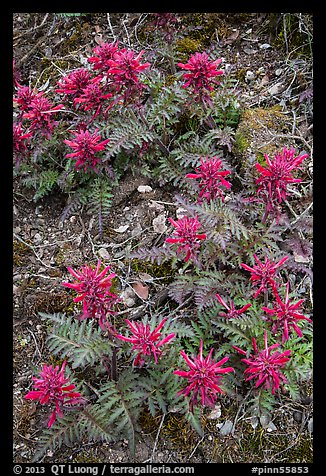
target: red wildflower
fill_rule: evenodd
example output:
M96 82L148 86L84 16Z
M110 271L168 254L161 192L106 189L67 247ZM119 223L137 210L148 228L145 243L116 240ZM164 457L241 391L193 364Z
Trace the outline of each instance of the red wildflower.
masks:
M165 241L169 243L180 243L177 253L181 252L186 251L185 262L187 262L190 258L195 256L197 250L200 245L200 240L206 239L206 234L197 234L197 230L201 227L201 225L197 218L198 217L193 218L185 216L176 221L171 218L169 218L170 223L177 229L174 232L174 238L167 238Z
M84 402L84 398L78 392L74 392L75 385L69 383L69 378L64 377L64 373L66 362L64 362L59 372L59 366L56 367L44 365L39 378L33 376L35 390L29 392L25 397L26 399L39 400L40 404L47 404L54 405L55 407L48 423L48 427L52 426L57 416L62 417L63 413L64 405L73 405Z
M28 111L23 114L23 118L32 120L30 128L32 130L40 130L45 136L50 137L52 131L55 125L55 123L51 117L52 114L64 109L64 104L59 104L58 106L54 106L45 96L37 95L30 103Z
M261 308L270 315L276 316L276 319L270 319L273 324L272 331L273 333L277 333L278 329L283 326L282 343L283 343L289 339L289 332L292 328L296 333L300 337L302 337L302 330L298 327L297 322L301 320L305 320L309 322L313 322L311 320L300 313L296 311L298 311L304 300L305 299L301 299L295 303L291 303L289 299L289 283L286 284L285 302L282 301L275 286L272 286L274 296L276 300L276 304L274 308L270 309L266 307Z
M228 318L226 319L237 318L242 314L249 308L253 305L250 303L248 303L237 311L234 304L231 300L229 305L226 304L222 297L218 294L216 294L216 296L219 302L227 311L227 313L223 312L220 312L219 315Z
M13 101L18 104L19 107L21 111L27 111L30 107L31 104L33 100L42 96L43 95L42 91L37 93L32 89L28 86L24 86L20 84L18 82L16 83L17 89L17 95L13 97Z
M109 62L114 59L114 55L118 50L118 42L106 43L104 42L97 46L93 49L94 55L88 58L88 62L93 64L93 68L99 70L104 73L107 73L111 66Z
M287 381L285 376L281 373L280 368L284 366L290 359L291 350L287 350L282 353L278 351L271 353L271 350L277 348L280 344L276 343L268 347L267 330L264 333L264 350L260 351L258 350L255 338L252 338L252 342L255 355L250 354L248 358L240 359L249 366L244 372L247 376L246 381L256 378L257 379L256 388L262 385L268 390L271 388L272 395L279 388L281 383L286 383ZM247 355L245 351L235 346L232 347L243 355Z
M95 110L94 118L99 115L102 109L104 101L109 98L112 97L112 93L105 93L101 84L102 78L101 76L96 76L98 77L93 78L85 88L83 88L82 92L79 96L74 99L74 104L81 104L81 108L86 111L91 109Z
M257 264L252 267L248 266L247 264L241 263L241 266L252 274L250 278L255 284L260 285L253 297L255 298L263 291L267 290L269 285L275 284L274 276L277 270L288 258L288 256L286 256L276 263L269 260L265 256L265 262L260 261L258 257L254 254L255 259Z
M162 353L161 349L158 348L167 343L176 335L172 333L162 339L160 331L167 319L165 317L158 326L152 331L149 324L132 322L126 319L126 321L132 331L133 337L126 337L120 334L115 337L133 344L132 350L137 351L138 353L133 364L136 366L142 367L145 362L144 358L148 355L153 355L156 364L158 362L158 358Z
M83 68L79 68L71 72L62 78L57 83L59 87L56 91L57 93L62 94L69 96L73 99L82 94L84 89L88 86L91 80L91 74L87 69Z
M65 140L63 141L75 151L66 155L66 158L77 158L76 169L83 168L86 173L88 168L92 169L96 171L96 167L97 163L99 163L101 159L95 155L98 152L103 151L106 145L109 141L109 139L101 140L101 136L97 133L97 129L92 135L88 130L84 130L80 129L79 132L75 131L70 132L75 135L75 140Z
M223 71L217 70L217 66L221 63L222 59L221 58L211 62L206 52L200 53L197 52L190 56L187 64L178 63L179 67L189 72L183 74L183 77L187 82L181 87L186 88L190 87L196 95L198 95L200 99L207 99L210 97L206 94L213 90L212 84L217 85L220 83L216 81L215 77L223 74Z
M287 198L288 192L287 188L288 184L301 182L301 179L295 178L292 175L292 171L298 168L304 159L308 157L308 154L296 156L295 149L288 149L284 148L282 152L274 156L274 160L270 160L267 154L264 154L267 164L268 165L264 168L257 162L256 167L261 176L255 181L259 186L257 190L258 199L262 200L266 206L265 215L262 221L265 221L267 217L271 212L276 212L278 215L278 206Z
M111 266L107 266L100 272L101 261L99 260L95 269L87 265L83 267L78 272L69 267L67 269L78 281L73 283L63 282L62 285L77 291L78 295L74 300L74 302L83 302L83 311L79 319L83 320L86 318L98 318L101 329L106 330L108 329L107 314L113 314L112 306L119 300L118 296L110 292L110 288L112 284L112 279L117 275L113 273L107 276L106 276Z
M30 155L30 151L28 147L28 143L26 143L27 139L31 138L34 133L30 131L25 133L22 128L22 123L18 122L13 124L13 146L14 156L16 160L16 164L19 165L21 159L29 155Z
M115 54L113 59L107 62L111 65L108 72L112 77L114 83L120 90L124 90L124 102L128 101L133 95L138 93L143 89L144 85L139 80L139 74L146 69L150 67L150 63L140 63L140 59L144 52L143 50L135 56L135 52L124 48Z
M200 159L201 163L200 167L195 169L195 173L190 173L186 175L187 178L194 179L201 179L199 183L200 192L199 193L199 198L205 198L208 202L219 196L221 197L222 201L224 201L223 191L219 187L223 186L229 189L231 186L231 184L223 178L227 175L230 174L230 170L221 171L220 169L223 162L219 159L213 156L210 160L207 156L206 159L202 158Z
M188 379L190 384L176 394L187 396L191 393L190 406L190 410L193 411L193 406L198 404L198 396L200 396L202 406L213 406L216 400L218 393L222 394L223 392L219 386L222 374L228 373L235 370L231 367L222 368L222 366L230 357L225 357L221 360L217 362L214 362L211 357L214 349L212 348L209 353L204 359L203 354L203 342L201 339L200 344L199 355L192 360L187 356L183 350L180 352L190 369L189 371L175 370L174 374Z

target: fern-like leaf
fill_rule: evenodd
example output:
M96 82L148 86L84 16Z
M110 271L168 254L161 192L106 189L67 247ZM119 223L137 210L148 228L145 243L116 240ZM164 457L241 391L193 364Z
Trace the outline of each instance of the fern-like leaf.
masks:
M50 317L50 321L55 322L47 340L48 346L52 353L68 359L73 369L86 366L87 364L94 365L102 360L103 356L107 356L112 354L112 345L110 341L102 336L101 329L95 326L93 322L88 320L81 321L59 314ZM44 318L49 318L47 314L40 314Z
M103 233L103 220L107 217L110 212L112 201L113 196L111 192L112 188L111 182L104 178L98 177L91 183L89 192L88 211L94 215L96 215L98 220L98 226L100 237Z

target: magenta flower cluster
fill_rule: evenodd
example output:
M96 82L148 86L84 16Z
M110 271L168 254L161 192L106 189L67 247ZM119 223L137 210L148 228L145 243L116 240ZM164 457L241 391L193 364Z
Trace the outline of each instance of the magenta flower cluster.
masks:
M72 99L74 108L79 108L84 111L93 110L94 114L91 120L98 116L101 112L107 100L112 98L111 103L107 104L105 109L104 114L112 107L114 103L121 102L125 105L129 102L137 99L145 86L140 80L139 75L145 70L150 67L150 63L140 63L144 50L137 54L132 50L124 48L119 49L118 42L112 43L106 43L104 42L93 49L93 55L88 58L88 61L97 75L93 77L87 69L81 68L70 73L62 78L58 83L58 87L55 91L64 96L67 100Z
M169 220L171 224L175 227L174 236L166 239L166 242L174 244L176 243L180 244L177 250L177 253L186 253L185 258L186 263L190 258L194 258L198 250L201 241L206 239L206 234L201 233L197 233L201 225L197 217L189 217L185 216L175 221L170 216Z
M276 154L273 160L265 153L266 167L261 166L258 162L256 168L259 174L256 183L258 185L257 192L257 200L265 204L265 213L262 221L265 222L269 215L275 216L277 220L279 220L280 210L280 206L287 198L289 194L288 185L294 183L299 183L303 180L293 177L292 173L297 169L299 169L301 164L308 156L308 154L299 155L297 156L294 148L284 148L281 152Z
M225 187L227 189L231 189L231 183L227 181L224 177L230 174L230 170L220 170L222 165L222 161L216 157L208 158L210 157L200 159L201 166L195 169L195 173L188 173L185 178L194 179L200 179L199 184L200 191L198 196L198 200L200 203L204 199L209 202L219 196L224 202L224 196L221 187Z
M102 139L97 130L92 133L87 128L98 115L102 114L106 117L108 110L118 103L126 105L132 102L136 105L145 86L140 80L140 73L150 67L150 63L140 63L144 50L137 54L133 51L125 48L119 49L118 43L103 43L93 48L93 55L87 59L96 74L93 78L90 71L85 68L74 70L59 80L56 92L63 95L64 99L71 102L74 109L93 113L87 124L80 126L78 131L71 131L76 135L73 141L67 140L63 141L74 150L69 153L65 157L77 159L75 165L77 170L81 169L85 172L92 170L98 172L97 167L102 160L96 153L104 150L109 139Z
M178 63L178 65L181 69L186 71L183 75L184 82L183 88L190 90L191 94L193 94L196 101L200 101L210 103L210 95L216 85L220 84L216 79L216 77L223 74L223 71L217 69L222 60L221 58L211 62L208 55L206 52L201 53L197 52L191 55L187 63Z
M34 384L35 390L28 392L25 396L26 399L39 400L41 405L54 405L54 409L48 422L48 427L52 426L58 416L63 418L63 410L66 405L74 405L86 403L86 399L82 398L80 393L75 391L75 385L69 382L69 378L64 375L66 364L66 360L62 365L60 371L58 364L55 368L53 365L44 365L40 373L39 377L32 377Z
M54 119L53 115L65 109L63 104L55 105L46 97L42 91L37 91L27 86L21 85L16 79L15 84L16 94L13 98L14 105L18 110L18 116L17 120L13 125L13 153L17 167L23 159L30 156L32 148L31 145L33 139L36 140L40 135L48 139L50 139L57 123Z
M133 344L132 350L138 352L133 365L141 367L144 365L146 356L153 356L155 363L158 363L158 358L162 355L162 350L158 348L167 343L175 337L174 332L161 339L161 330L167 320L165 317L153 331L151 331L151 326L142 322L132 322L126 318L126 321L132 333L132 337L127 337L120 334L116 335L117 338L124 341L129 342Z
M252 342L254 353L240 360L247 364L247 369L243 372L246 376L246 381L257 379L256 382L255 387L264 386L267 390L271 390L272 394L275 394L275 391L279 389L281 383L287 383L287 380L280 370L290 359L291 350L287 350L281 353L279 351L271 352L272 349L278 348L280 344L276 343L268 347L268 345L267 331L264 332L264 350L259 351L257 346L256 339L252 337ZM233 345L233 348L243 355L247 356L247 352Z
M173 373L188 380L188 385L177 394L178 395L190 396L190 411L192 411L194 406L198 405L199 399L201 404L204 406L212 406L216 403L217 394L222 394L223 392L220 386L222 375L234 371L233 367L222 367L222 365L228 361L229 357L225 357L216 363L212 358L213 349L211 349L206 357L203 357L203 342L201 339L198 357L190 359L182 349L181 355L189 368L189 371L177 370Z
M64 140L65 143L72 148L74 152L67 154L66 157L76 159L76 163L75 166L77 170L82 169L86 172L90 169L97 171L96 165L101 161L101 158L97 156L97 153L104 150L106 145L110 140L110 139L101 140L101 136L99 135L97 130L92 134L87 130L82 130L78 131L70 131L76 137L72 140Z
M82 302L82 311L79 317L80 321L89 318L93 318L98 319L101 329L106 330L112 330L107 317L115 313L114 307L119 300L118 296L111 292L112 280L116 275L114 272L107 275L110 269L108 265L101 270L101 261L99 260L95 269L89 265L83 266L80 270L76 271L69 267L67 269L76 280L74 283L62 282L63 285L76 291L78 295L73 302Z

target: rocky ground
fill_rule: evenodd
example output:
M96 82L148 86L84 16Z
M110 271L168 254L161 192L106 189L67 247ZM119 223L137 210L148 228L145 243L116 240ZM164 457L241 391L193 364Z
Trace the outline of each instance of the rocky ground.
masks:
M84 213L72 215L62 222L60 217L67 198L58 194L52 194L38 201L33 201L33 192L23 187L17 179L13 184L13 258L14 338L13 342L14 400L13 430L14 440L14 461L20 463L32 461L40 431L47 421L47 411L23 398L29 388L32 376L41 363L52 360L46 345L47 329L38 312L52 313L64 311L72 301L61 283L68 278L67 266L78 267L96 258L109 259L115 271L119 271L126 308L131 315L146 306L146 300L158 301L164 288L161 277L148 281L143 270L135 270L122 259L126 250L138 245L147 246L161 244L165 238L166 218L175 207L172 189L161 188L151 179L128 174L122 180L113 201L112 213L107 221L103 238L98 237L93 218ZM306 55L297 55L295 51L298 46L290 36L283 38L283 45L278 42L276 25L270 24L267 14L221 14L215 18L216 28L211 40L219 45L225 68L230 67L238 80L245 111L236 133L237 153L249 158L257 148L262 154L272 146L277 148L290 140L296 143L312 157L312 113L309 107L309 92L312 87L312 60ZM136 454L136 462L178 463L251 462L312 462L312 390L309 381L300 401L290 401L275 409L273 420L255 428L247 417L237 413L241 400L236 406L223 398L206 421L204 437L200 437L174 414L154 419L144 414L142 431ZM93 14L78 18L46 14L16 13L14 17L14 56L24 83L52 80L60 71L63 59L75 68L80 54L89 54L100 39L110 41L119 35L127 44L128 36L136 43L147 14ZM43 462L128 462L128 446L126 440L115 443L87 443L48 452L44 457ZM297 13L308 44L312 39L311 17ZM312 179L312 162L307 166Z

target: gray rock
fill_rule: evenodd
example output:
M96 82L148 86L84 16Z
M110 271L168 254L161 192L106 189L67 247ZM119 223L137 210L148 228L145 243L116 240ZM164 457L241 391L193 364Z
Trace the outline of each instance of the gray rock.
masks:
M313 418L311 418L308 422L308 431L311 433L313 433Z
M221 435L225 436L231 433L233 428L233 422L229 420L226 420L220 428L220 431Z

